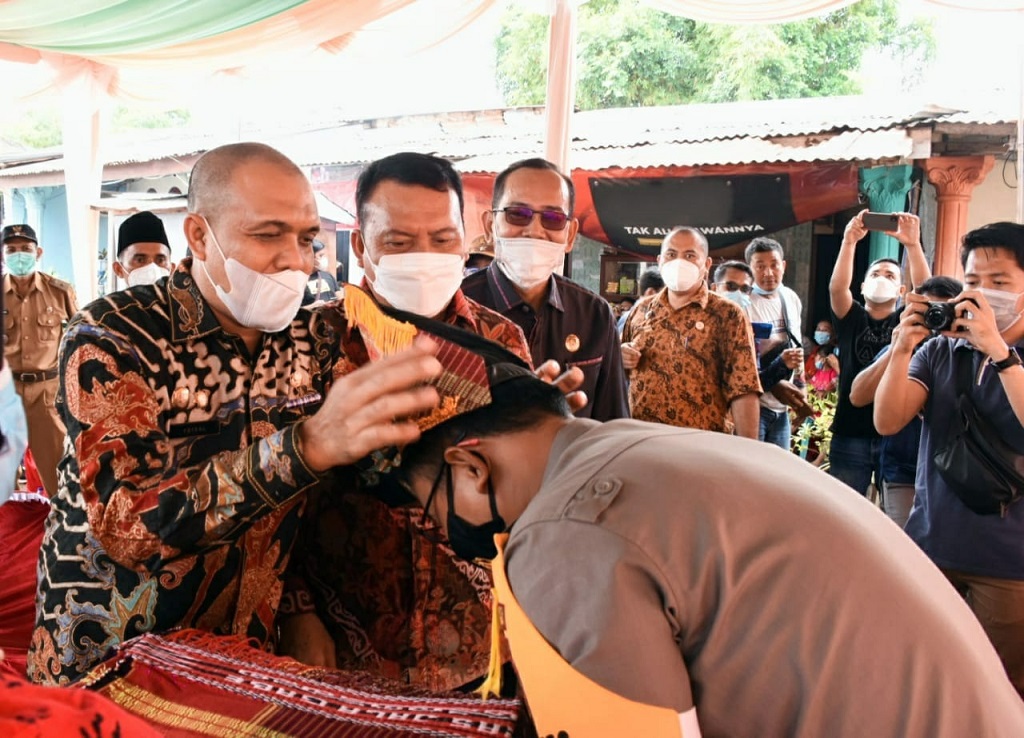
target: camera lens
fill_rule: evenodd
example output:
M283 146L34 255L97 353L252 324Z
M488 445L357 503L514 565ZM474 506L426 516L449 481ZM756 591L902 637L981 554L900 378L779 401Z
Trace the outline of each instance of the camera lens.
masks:
M923 316L923 320L926 327L933 331L943 331L948 330L951 326L955 316L954 305L950 303L930 303Z

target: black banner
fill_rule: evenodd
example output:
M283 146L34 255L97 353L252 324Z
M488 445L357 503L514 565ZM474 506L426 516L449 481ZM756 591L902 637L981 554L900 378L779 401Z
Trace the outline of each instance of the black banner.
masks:
M587 178L598 219L613 245L624 250L644 255L658 255L664 236L675 226L697 227L705 234L712 250L787 228L799 222L794 214L789 174L780 174L644 178Z

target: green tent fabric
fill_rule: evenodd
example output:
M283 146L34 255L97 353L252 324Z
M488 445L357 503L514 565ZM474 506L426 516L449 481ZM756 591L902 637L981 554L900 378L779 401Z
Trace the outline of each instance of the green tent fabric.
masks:
M7 0L0 4L0 41L47 51L83 56L100 56L110 54L136 53L207 38L248 26L303 4L306 0Z

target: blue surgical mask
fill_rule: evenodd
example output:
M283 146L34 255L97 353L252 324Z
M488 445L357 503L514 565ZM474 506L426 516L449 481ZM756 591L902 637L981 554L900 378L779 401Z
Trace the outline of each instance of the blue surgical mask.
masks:
M826 345L831 341L832 337L831 333L826 331L814 331L814 341L820 346Z
M749 310L751 303L750 296L738 290L733 291L726 291L719 293L721 297L735 303L746 312Z
M5 261L11 274L18 277L24 277L30 275L36 268L37 261L35 253L23 252L16 252L5 254Z
M753 292L761 296L772 296L778 291L778 287L774 290L765 290L759 286L755 283L753 287Z

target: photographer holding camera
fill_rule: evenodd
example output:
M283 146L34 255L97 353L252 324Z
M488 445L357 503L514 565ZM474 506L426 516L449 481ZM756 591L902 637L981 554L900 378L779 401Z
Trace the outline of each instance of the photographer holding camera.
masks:
M1024 371L1018 351L1024 347L1024 322L1019 318L1024 304L1024 226L1000 221L969 232L963 239L962 255L967 289L952 303L955 317L949 328L914 354L914 347L933 333L924 320L930 308L927 296L909 295L888 365L879 384L874 405L874 424L882 435L895 434L920 413L923 420L916 484L916 499L905 529L964 596L992 641L1016 689L1024 696L1024 519L1024 505L1013 502L997 506L994 514L983 514L970 507L969 496L953 484L941 460L952 444L962 443L965 433L961 416L965 394L991 437L1008 451L1003 457L1024 454ZM958 365L971 371L965 391L959 390ZM998 470L1005 458L987 466L998 477L1012 476ZM992 485L986 481L973 493L980 498L990 492ZM939 312L932 310L933 325Z
M883 511L902 528L906 523L915 497L915 481L921 432L921 419L915 416L898 434L881 437L880 489ZM955 300L963 290L963 283L950 277L937 276L924 281L915 292L929 299L923 317L925 325L933 332L913 349L918 350L939 331L948 330L955 318ZM872 364L857 375L850 390L850 402L855 407L865 407L874 402L877 388L890 359L892 344L881 350ZM900 328L893 330L893 344L898 340Z

